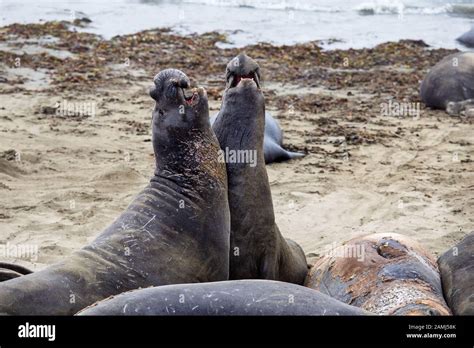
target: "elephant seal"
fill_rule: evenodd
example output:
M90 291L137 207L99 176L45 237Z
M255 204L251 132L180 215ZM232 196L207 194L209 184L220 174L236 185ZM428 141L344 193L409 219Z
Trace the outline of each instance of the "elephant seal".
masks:
M308 273L305 285L328 295L345 303L360 307L370 312L382 315L451 315L450 311L444 300L436 261L418 244L404 236L397 234L379 233L361 237L355 238L338 247L331 250L318 260Z
M458 244L444 253L438 260L438 261L444 293L447 303L455 315L474 315L474 232L471 232Z
M371 314L359 308L347 305L317 291L293 284L267 280L236 280L208 283L170 285L130 291L99 302L79 312L78 315L117 315L134 316L138 315L179 316L191 316L195 315L204 316L264 316L297 315L301 316L348 315L369 315Z
M264 156L266 164L285 161L296 158L303 157L303 153L294 152L288 151L283 148L283 133L279 124L269 112L265 112L264 146ZM226 68L226 90L235 87L242 78L252 78L260 89L261 74L259 65L251 58L244 54L240 54L229 62ZM219 115L219 113L211 117L211 124L212 126Z
M458 43L459 42L465 46L470 48L474 48L474 26L471 30L465 33L458 38L457 39Z
M29 269L23 266L15 264L4 262L0 262L0 282L4 281L23 276L24 275L32 273L33 272Z
M457 53L447 56L432 68L422 82L420 92L421 98L426 105L433 108L446 110L451 115L460 115L463 111L470 114L474 112L474 96L474 52L464 52L462 53Z
M265 109L264 97L253 78L242 78L238 83L225 91L221 109L213 127L225 158L227 169L231 220L230 279L251 279L260 278L302 284L307 272L307 265L304 253L300 246L291 240L283 238L275 222L271 193L264 160L263 147Z
M227 197L226 171L224 163L220 163L218 159L220 149L216 138L210 127L206 92L199 88L188 98L183 91L190 85L187 76L178 70L169 69L161 72L156 76L150 94L157 101L153 112L152 131L156 166L149 184L117 219L91 243L64 260L41 271L4 282L0 284L0 314L53 315L71 315L97 301L119 293L141 287L156 286L168 284L217 281L228 279L229 259L230 218Z

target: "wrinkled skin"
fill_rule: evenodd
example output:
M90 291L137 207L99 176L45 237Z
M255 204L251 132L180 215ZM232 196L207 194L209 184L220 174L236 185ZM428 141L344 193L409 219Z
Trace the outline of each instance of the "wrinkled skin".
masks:
M421 98L426 105L433 108L446 110L450 115L459 115L462 113L474 108L474 52L463 52L447 56L433 67L422 82L420 92Z
M448 304L455 315L474 315L474 232L471 232L460 242L452 248L446 251L438 260L442 283L445 297Z
M379 233L355 238L332 250L317 260L309 272L305 282L306 286L319 291L345 303L353 305L379 315L450 315L451 313L444 300L442 292L440 278L436 263L430 254L417 243L402 235L391 233Z
M298 284L302 284L307 272L307 265L305 256L301 247L294 242L283 238L275 222L271 193L264 161L263 143L265 112L264 98L254 79L250 78L240 79L236 86L226 90L223 99L221 110L213 126L215 132L222 150L237 151L241 150L252 151L256 154L256 165L252 166L248 163L232 163L228 160L227 169L229 188L229 201L231 218L230 279L253 279L257 278L284 281Z
M272 116L268 111L265 114L264 146L264 156L266 164L285 161L296 158L304 157L304 154L285 150L282 146L283 138L283 134L280 125ZM235 87L237 82L244 78L253 78L259 88L260 86L261 74L259 65L251 58L243 54L241 54L229 62L226 69L226 90ZM211 124L212 126L219 115L219 113L211 117Z
M122 292L142 287L156 286L169 284L216 281L228 279L228 263L230 220L228 206L225 164L218 162L218 142L210 127L206 92L201 89L194 93L192 98L185 99L183 89L189 86L189 80L181 71L169 69L161 72L154 78L155 85L150 92L156 103L153 113L153 144L156 160L156 168L149 184L117 219L90 244L58 263L38 272L0 283L0 314L41 315L71 315L94 302Z
M183 284L149 288L127 292L100 302L77 314L82 315L150 315L169 316L180 315L231 316L235 315L244 316L317 315L368 315L369 313L358 308L344 304L321 293L298 285L274 281L262 280L234 280L234 281L194 284Z

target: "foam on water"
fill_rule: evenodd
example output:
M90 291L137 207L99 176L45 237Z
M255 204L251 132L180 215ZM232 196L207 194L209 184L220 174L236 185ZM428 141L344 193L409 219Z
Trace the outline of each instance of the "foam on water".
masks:
M370 14L399 14L402 12L413 14L424 14L429 15L447 13L454 13L469 16L474 12L474 2L469 0L450 2L439 0L407 0L403 1L397 0L375 0L369 1L349 0L342 1L338 0L329 1L325 0L307 0L303 1L279 0L264 0L260 1L252 0L181 0L180 3L197 4L204 4L216 6L239 7L247 7L259 9L309 11L334 13L353 10L358 12L363 15Z
M264 0L263 1L247 0L181 0L180 3L185 3L204 4L217 6L238 7L247 7L259 9L284 10L316 11L319 12L339 12L343 11L343 7L339 7L329 3L325 6L323 1L300 1Z
M71 20L78 17L88 17L93 21L89 27L80 30L99 34L107 38L117 35L133 33L142 30L161 27L170 27L175 31L184 35L195 32L200 33L217 30L228 34L230 42L227 46L242 46L259 42L270 42L276 44L290 44L315 40L326 41L336 39L327 49L371 47L382 42L404 39L423 40L434 47L463 48L454 40L470 29L474 22L474 0L453 1L433 0L236 0L115 0L111 2L104 0L0 0L0 25L7 25L15 22L28 23L49 20Z

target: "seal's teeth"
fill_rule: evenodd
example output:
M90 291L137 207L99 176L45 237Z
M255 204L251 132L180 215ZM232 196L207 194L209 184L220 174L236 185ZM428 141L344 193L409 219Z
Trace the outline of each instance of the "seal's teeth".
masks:
M187 100L193 97L194 91L195 90L189 90L181 89L183 90L183 94L186 100Z
M254 74L254 80L256 83L258 88L260 88L260 81L258 75L259 74Z
M196 90L196 91L199 95L206 96L207 96L207 93L205 89L201 87L198 87Z

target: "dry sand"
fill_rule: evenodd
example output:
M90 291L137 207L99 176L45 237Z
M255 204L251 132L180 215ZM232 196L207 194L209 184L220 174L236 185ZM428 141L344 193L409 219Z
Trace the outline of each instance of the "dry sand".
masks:
M471 157L474 147L472 119L447 116L444 112L422 108L420 117L397 117L380 115L380 101L384 99L356 83L349 88L334 89L323 86L303 88L298 84L269 80L264 83L269 102L267 107L280 122L285 134L285 143L293 150L305 150L309 153L302 159L267 166L273 197L276 219L283 234L301 244L308 256L320 254L332 243L339 244L356 236L376 232L394 232L404 234L418 241L432 252L438 254L451 246L474 228L474 167ZM154 166L150 128L152 101L146 93L154 75L139 69L134 70L134 78L117 76L122 82L80 93L73 88L59 92L51 87L47 73L25 67L20 71L8 64L2 64L0 70L5 81L0 86L0 243L14 245L33 245L39 247L37 258L0 257L0 260L16 262L36 270L63 258L93 239L122 212L151 176ZM67 116L63 117L44 109L64 100L76 103L95 103L95 117ZM286 102L287 98L298 101L304 96L313 101L328 98L347 98L348 107L336 103L315 113ZM362 121L348 111L358 106L361 100L370 107L372 116ZM371 141L358 142L351 133L367 136ZM205 88L224 87L216 82L205 81ZM219 100L211 100L211 114L219 107ZM377 69L369 68L373 74L378 74Z

